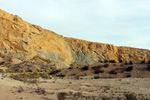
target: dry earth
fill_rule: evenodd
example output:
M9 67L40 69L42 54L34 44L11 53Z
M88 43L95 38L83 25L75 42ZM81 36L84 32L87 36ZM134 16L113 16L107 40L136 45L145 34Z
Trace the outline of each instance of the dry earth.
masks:
M90 77L83 77L83 79L82 80L78 80L69 78L61 79L50 79L44 80L42 79L37 85L35 84L29 84L25 83L15 80L12 79L7 76L6 78L3 78L1 73L0 78L0 100L57 100L57 94L61 92L69 93L71 94L76 93L78 92L83 94L81 95L85 98L79 99L76 100L83 100L87 97L89 96L89 99L86 100L109 100L103 98L107 97L112 99L108 99L110 100L118 100L113 98L114 97L120 98L120 100L126 100L124 94L128 92L130 92L135 93L138 100L150 100L150 78L125 78L105 79L93 79ZM44 90L45 92L40 94L36 92L34 91L36 91L38 87ZM95 99L90 98L91 96L95 97ZM68 98L69 100L73 100L73 98L69 99L69 96ZM24 89L23 90L19 88L21 87Z

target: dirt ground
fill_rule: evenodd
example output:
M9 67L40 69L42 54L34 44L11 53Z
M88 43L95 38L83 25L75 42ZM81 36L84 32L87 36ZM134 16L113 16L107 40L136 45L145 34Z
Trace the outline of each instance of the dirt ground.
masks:
M1 74L0 77L0 100L58 100L57 98L57 94L62 92L69 93L78 93L76 92L82 93L82 96L87 97L93 96L94 97L98 99L86 99L89 100L107 100L105 99L101 99L105 97L110 98L121 98L121 100L126 100L124 94L129 92L131 93L135 93L138 100L150 100L150 78L125 78L105 79L94 79L90 77L82 77L84 78L78 80L76 79L67 78L65 79L49 79L45 80L41 79L39 84L29 84L14 80L8 77L3 78ZM39 93L38 94L37 89L40 88L44 90L44 93ZM116 100L114 99L108 99L111 100ZM85 100L83 99L78 99L81 100ZM70 100L72 99L67 98Z

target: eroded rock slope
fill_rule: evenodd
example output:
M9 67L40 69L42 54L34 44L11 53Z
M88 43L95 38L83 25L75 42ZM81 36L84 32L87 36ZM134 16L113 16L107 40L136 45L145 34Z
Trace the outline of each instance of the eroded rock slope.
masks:
M98 43L81 40L77 39L64 37L53 32L42 28L39 26L30 24L22 19L16 15L13 15L6 12L0 9L0 55L23 59L31 59L35 57L37 57L48 60L58 62L61 64L66 64L66 66L72 63L76 63L84 65L91 64L97 61L100 61L105 59L109 60L113 60L120 61L118 60L130 61L130 60L134 61L149 60L150 58L150 51L148 50L134 48L126 47L117 47L113 45Z

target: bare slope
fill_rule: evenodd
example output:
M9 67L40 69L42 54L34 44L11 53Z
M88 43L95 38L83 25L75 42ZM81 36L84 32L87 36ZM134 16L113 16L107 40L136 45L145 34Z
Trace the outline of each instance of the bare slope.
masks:
M8 13L0 9L0 54L2 55L23 59L31 59L34 57L38 57L52 61L55 61L61 63L65 62L65 64L69 64L74 63L72 62L78 63L83 65L92 64L97 61L107 59L107 60L111 60L112 59L117 61L121 60L128 61L132 60L133 61L149 60L150 58L150 51L148 50L132 48L124 47L117 47L112 45L106 44L96 43L82 40L70 38L63 37L51 31L47 30L44 29L39 26L33 25L28 23L24 21L19 17L15 15L8 14Z

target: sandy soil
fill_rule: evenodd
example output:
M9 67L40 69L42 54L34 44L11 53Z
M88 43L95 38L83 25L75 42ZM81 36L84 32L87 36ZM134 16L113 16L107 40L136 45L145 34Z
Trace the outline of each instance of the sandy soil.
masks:
M109 98L115 97L119 97L125 99L124 93L130 92L135 93L139 100L150 100L150 78L128 78L120 79L122 78L114 79L93 79L89 77L85 77L81 80L69 79L57 79L41 80L37 85L35 84L29 84L14 80L8 77L4 78L0 74L0 100L57 100L57 93L63 92L72 93L80 92L85 96L105 97L111 97ZM41 94L34 92L36 91L38 87L46 90L46 94ZM19 92L19 88L21 87L23 88L23 92ZM100 99L95 99L98 100L102 100Z

